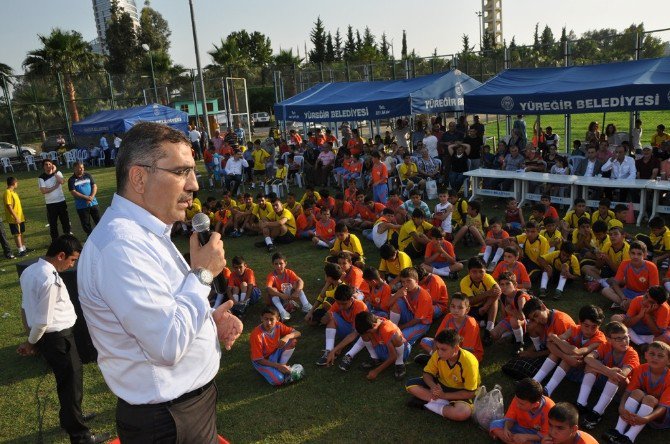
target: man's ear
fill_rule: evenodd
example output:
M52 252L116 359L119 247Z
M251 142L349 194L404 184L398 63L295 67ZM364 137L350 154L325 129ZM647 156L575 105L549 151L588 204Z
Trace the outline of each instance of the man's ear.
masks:
M130 168L129 173L128 185L135 193L139 194L143 194L145 189L146 183L148 176L148 172L146 168L136 165L135 165Z

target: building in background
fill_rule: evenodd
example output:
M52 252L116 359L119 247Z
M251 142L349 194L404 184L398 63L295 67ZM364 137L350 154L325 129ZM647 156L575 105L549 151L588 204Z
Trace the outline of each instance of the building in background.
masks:
M105 46L106 31L107 25L111 17L110 9L111 9L112 0L92 0L95 20L99 43L101 43L103 50ZM134 0L117 0L119 8L125 12L129 13L132 20L136 27L139 27L139 13Z
M482 17L483 31L484 35L488 35L492 36L492 42L494 47L502 47L503 43L503 33L502 10L502 0L482 0Z

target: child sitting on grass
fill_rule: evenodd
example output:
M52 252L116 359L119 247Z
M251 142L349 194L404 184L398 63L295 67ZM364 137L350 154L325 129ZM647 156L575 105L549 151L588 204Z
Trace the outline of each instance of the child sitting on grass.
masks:
M544 255L539 258L539 263L543 270L541 280L539 297L544 299L549 284L555 287L553 299L558 301L563 294L566 284L579 278L581 274L579 262L574 253L574 247L572 243L567 242L562 244L559 251L555 251Z
M629 253L630 260L623 260L618 267L616 274L609 287L602 289L601 294L614 303L611 308L620 308L624 310L628 310L629 305L634 298L645 293L650 287L659 285L659 274L656 265L652 262L645 259L647 252L645 244L639 241L630 242Z
M310 310L306 315L304 319L307 324L312 325L326 325L328 322L328 317L325 316L329 311L334 301L334 293L336 288L343 283L341 279L343 274L342 270L338 264L326 263L324 266L324 278L325 284L321 290L315 302Z
M278 386L298 381L292 377L292 367L287 364L294 352L300 332L284 324L279 321L279 312L273 307L265 307L261 314L261 324L254 328L250 335L251 358L254 367L272 386Z
M549 432L542 440L542 444L598 444L598 441L586 432L579 430L579 414L577 409L571 404L567 402L560 402L550 409L548 414Z
M523 338L526 327L526 320L523 311L524 304L531 298L528 294L517 286L516 276L510 272L504 272L498 277L497 282L501 289L501 303L504 315L502 319L491 332L492 341L497 341L505 337L506 335L513 334L515 341L514 350L514 354L517 355L523 351L524 343Z
M365 347L370 354L371 360L361 365L363 369L369 370L366 377L369 381L374 381L380 373L393 364L395 365L394 376L398 380L403 378L406 374L405 361L409 356L412 349L403 336L398 326L387 319L379 317L368 311L357 313L355 320L356 331L360 336L359 340Z
M488 264L488 271L492 272L503 255L504 247L509 245L509 233L503 229L500 220L494 217L489 224L489 229L486 235L485 242L485 247L482 248L483 257L482 258L485 264Z
M267 305L274 305L280 314L283 321L288 321L291 317L289 310L293 310L298 307L302 307L303 313L308 313L313 308L308 301L303 290L304 286L303 280L294 272L286 267L287 263L285 256L278 252L273 254L272 259L272 263L274 270L268 274L266 282L267 296L268 300L266 300Z
M481 204L476 201L471 201L468 206L467 215L465 221L465 225L458 229L454 237L453 243L455 247L461 239L468 234L475 240L477 245L484 247L485 243L484 238L486 229L488 229L489 224L487 218L481 214Z
M364 296L364 301L368 307L369 311L379 317L389 318L391 293L391 288L382 278L378 270L372 267L365 267L363 271L363 283L361 287L361 291Z
M497 281L502 274L506 272L509 272L514 274L516 278L516 282L518 287L528 290L531 288L531 282L525 267L522 263L518 261L519 255L519 250L517 246L509 246L504 248L503 253L502 261L499 262L491 275Z
M626 314L622 315L613 315L611 320L621 322L629 328L628 333L632 342L637 345L649 344L655 340L660 339L664 333L668 328L670 320L670 307L667 301L668 297L664 288L659 286L651 286L644 295L637 296L631 301Z
M457 261L453 245L443 237L443 233L439 227L433 227L425 233L429 240L425 250L424 261L421 267L426 271L444 277L457 277L459 271L463 269L463 264Z

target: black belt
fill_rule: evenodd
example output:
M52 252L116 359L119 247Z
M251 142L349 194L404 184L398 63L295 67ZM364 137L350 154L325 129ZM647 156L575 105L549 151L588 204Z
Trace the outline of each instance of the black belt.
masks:
M192 391L183 394L177 398L167 401L161 403L147 404L134 405L130 404L123 400L124 399L119 398L119 402L123 403L127 405L132 408L140 408L144 407L146 408L167 406L171 406L185 401L200 395L210 388L214 383L214 378L207 383L201 387Z

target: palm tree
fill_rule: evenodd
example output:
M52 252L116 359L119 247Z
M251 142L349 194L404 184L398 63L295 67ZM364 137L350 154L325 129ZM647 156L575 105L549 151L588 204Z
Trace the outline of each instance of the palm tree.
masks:
M298 56L294 56L292 48L288 50L280 49L280 50L278 55L274 56L274 64L277 66L285 65L290 66L296 65L296 66L300 65L304 60Z
M10 66L0 62L0 77L5 76L7 79L7 83L12 83L12 80L10 76L14 75L13 74L13 70ZM4 88L4 82L0 81L0 88Z
M29 52L23 64L29 75L52 75L59 72L63 77L65 91L68 98L68 105L72 121L76 122L80 119L76 101L76 92L73 77L83 72L92 71L101 68L101 56L92 52L90 44L85 41L80 33L76 31L64 31L55 27L49 36L37 35L43 47Z

